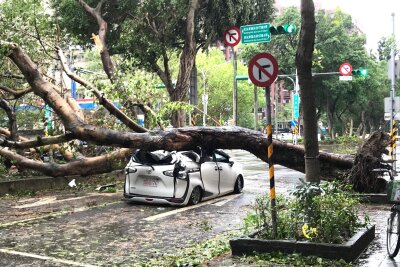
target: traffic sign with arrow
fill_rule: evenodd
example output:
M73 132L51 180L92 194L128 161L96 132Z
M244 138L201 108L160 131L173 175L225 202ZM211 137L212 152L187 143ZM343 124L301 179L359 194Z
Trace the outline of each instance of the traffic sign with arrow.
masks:
M224 43L228 46L234 47L235 46L240 43L241 38L241 34L240 29L234 26L233 26L229 28L224 32Z
M252 83L260 87L266 87L272 84L275 80L277 76L278 72L278 65L276 60L271 54L267 53L259 53L252 58L249 63L248 71L249 77Z

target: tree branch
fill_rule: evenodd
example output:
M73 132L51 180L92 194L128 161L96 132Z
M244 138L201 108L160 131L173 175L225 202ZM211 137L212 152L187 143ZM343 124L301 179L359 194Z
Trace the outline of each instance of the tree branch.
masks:
M58 144L68 142L75 139L73 134L71 133L66 133L66 134L55 136L47 137L43 138L38 136L35 140L17 141L11 141L3 139L0 138L0 145L4 147L8 147L18 149L24 149L47 145Z
M21 98L23 96L33 91L32 90L31 88L30 88L18 90L14 90L6 86L4 86L0 85L0 90L2 90L13 95L15 100L16 99Z
M14 152L8 149L4 148L0 150L0 155L13 160L18 167L29 168L43 173L50 176L55 177L69 175L89 175L93 174L106 173L117 169L121 169L126 163L126 159L131 153L129 149L122 149L107 155L84 159L64 164L48 163L43 163L39 161L29 159Z
M103 68L111 82L113 83L115 76L115 69L107 48L106 41L107 26L107 22L102 18L101 11L102 6L105 1L103 0L99 2L95 9L91 7L83 0L77 0L85 10L88 13L94 18L95 18L99 27L99 31L98 35L100 40L102 44L102 49L100 52Z
M1 108L6 112L8 119L8 125L10 133L10 137L12 140L16 140L17 136L17 131L16 116L14 111L10 106L8 102L2 98L0 98L0 108Z
M109 100L104 97L102 93L98 91L94 85L75 74L70 70L66 62L67 62L65 57L61 48L58 48L58 54L61 61L62 67L65 72L69 77L85 87L91 91L96 97L99 101L99 103L105 107L110 113L114 115L125 125L131 129L136 132L145 132L148 130L137 124L127 116L120 110L113 105Z

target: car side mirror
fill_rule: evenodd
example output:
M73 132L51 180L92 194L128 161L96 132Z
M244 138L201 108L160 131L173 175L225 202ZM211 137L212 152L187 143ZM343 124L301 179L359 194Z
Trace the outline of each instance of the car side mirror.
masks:
M229 165L232 167L234 164L234 162L233 161L229 161Z

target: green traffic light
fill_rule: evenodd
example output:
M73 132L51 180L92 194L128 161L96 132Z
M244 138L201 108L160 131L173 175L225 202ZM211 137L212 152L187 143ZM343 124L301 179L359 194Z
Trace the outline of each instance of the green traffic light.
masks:
M285 33L290 34L291 34L295 33L296 29L295 25L291 24L286 24L283 26L285 30Z
M360 75L362 76L366 76L368 74L368 70L366 69L360 69Z
M357 70L353 70L352 73L353 75L357 75L362 76L364 77L368 75L368 70L366 69L355 69Z
M296 29L295 25L291 24L286 24L274 27L276 26L271 26L269 30L271 35L286 34L291 34L295 33Z

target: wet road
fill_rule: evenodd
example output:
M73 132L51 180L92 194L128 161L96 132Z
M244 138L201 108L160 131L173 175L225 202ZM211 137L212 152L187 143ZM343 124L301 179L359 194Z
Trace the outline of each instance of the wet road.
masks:
M18 201L2 201L0 207L0 245L0 266L139 266L143 263L169 253L174 253L182 248L222 233L240 228L252 202L258 194L267 193L269 184L267 165L245 151L227 151L233 158L243 164L245 177L245 186L243 194L231 195L208 201L192 207L178 208L171 207L131 204L120 201L121 193L107 195L101 194L86 195L64 199L51 196L36 198L23 199ZM384 244L386 219L389 211L389 205L368 205L363 208L370 217L372 222L377 224L377 237L372 245L362 256L357 266L394 266L391 261L387 260ZM278 194L284 194L298 183L298 178L303 178L304 174L278 166L275 166L276 188ZM229 266L230 258L217 262L213 266Z

